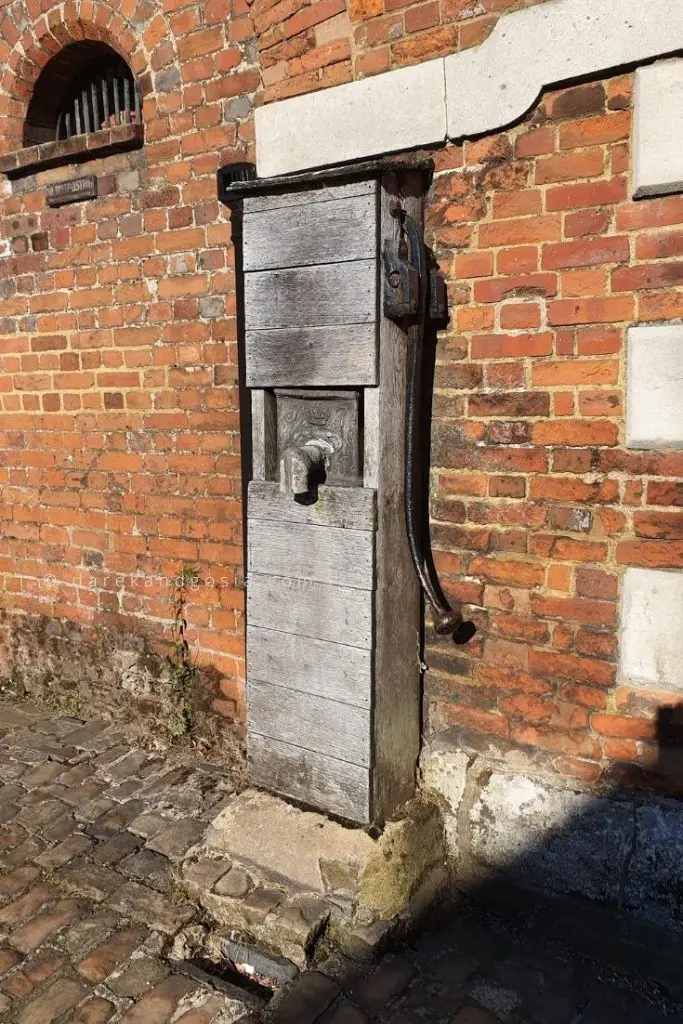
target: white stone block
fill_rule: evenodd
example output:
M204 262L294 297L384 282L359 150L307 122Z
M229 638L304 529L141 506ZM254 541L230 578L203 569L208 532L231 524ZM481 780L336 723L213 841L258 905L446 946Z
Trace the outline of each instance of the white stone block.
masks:
M536 103L544 88L683 50L683 4L676 0L548 0L500 18L490 37L479 46L446 57L260 107L255 113L258 174L266 177L320 167L443 142L447 135L454 139L491 132L515 122ZM678 133L667 144L675 145Z
M628 334L628 347L626 433L628 447L639 449L683 448L683 325L665 324L630 328Z
M677 59L641 68L636 72L633 174L633 194L635 198L669 194L683 191L683 147L680 142L683 137L683 60Z
M619 674L621 682L636 687L683 692L683 572L635 568L628 568L625 574L622 598Z
M336 164L446 141L445 83L442 58L257 108L255 116L258 175L267 177Z
M494 771L483 786L470 811L471 851L476 861L524 884L559 893L577 893L596 899L614 901L618 896L621 869L632 841L632 810L626 803L552 787L539 780Z
M683 6L679 0L549 0L502 17L489 38L480 46L445 58L449 137L456 138L492 131L512 123L533 106L544 87L670 53L683 46Z

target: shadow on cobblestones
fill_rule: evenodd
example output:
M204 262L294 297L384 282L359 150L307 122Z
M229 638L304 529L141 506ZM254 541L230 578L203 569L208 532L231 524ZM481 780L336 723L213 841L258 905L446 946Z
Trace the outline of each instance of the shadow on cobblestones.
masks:
M277 999L271 1013L276 1024L540 1024L658 1024L683 1018L683 933L661 923L680 926L682 875L680 852L683 842L683 810L676 800L659 796L683 792L682 708L662 708L657 723L658 760L646 773L630 767L611 781L599 798L587 796L563 827L529 847L519 843L519 854L486 875L472 875L471 865L458 865L454 890L433 907L420 934L407 941L399 954L388 954L376 964L359 965L334 954ZM558 892L555 898L537 896L533 887ZM461 891L456 888L463 875L471 880ZM628 911L638 909L640 921Z
M0 1024L251 1024L272 1019L281 1024L653 1024L683 1019L683 952L675 936L605 911L598 900L581 900L569 889L568 898L540 899L522 886L537 883L540 869L565 857L567 879L576 869L577 836L586 835L596 850L623 841L606 802L593 801L558 834L519 855L506 869L470 885L467 893L452 891L430 912L421 933L372 963L351 961L335 953L321 955L316 968L279 994L266 1010L253 995L193 972L168 956L181 931L201 923L196 906L186 898L178 880L178 865L201 838L207 826L234 793L235 782L225 770L194 760L169 760L130 744L124 727L106 722L83 722L0 697ZM677 711L661 715L659 781L674 792L682 775ZM656 806L631 777L611 793L643 809L644 822ZM662 862L653 857L649 878L655 881ZM637 817L631 812L631 842ZM663 894L676 903L676 892ZM625 888L625 874L616 883Z

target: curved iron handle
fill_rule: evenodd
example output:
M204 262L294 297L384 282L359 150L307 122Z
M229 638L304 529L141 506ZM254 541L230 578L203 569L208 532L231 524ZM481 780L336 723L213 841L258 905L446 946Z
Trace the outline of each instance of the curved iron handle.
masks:
M451 606L443 592L434 563L430 540L420 514L420 504L423 493L423 478L420 455L421 430L420 415L422 406L423 352L429 281L425 244L421 230L414 220L398 207L393 213L400 220L409 240L412 258L418 271L419 283L419 299L416 321L409 327L406 390L405 435L405 475L404 504L406 527L412 559L423 591L433 610L435 631L441 635L453 634L463 625L462 613Z

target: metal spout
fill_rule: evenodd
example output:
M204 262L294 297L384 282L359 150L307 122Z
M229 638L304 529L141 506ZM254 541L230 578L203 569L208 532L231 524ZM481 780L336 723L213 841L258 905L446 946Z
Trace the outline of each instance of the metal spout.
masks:
M310 495L313 489L314 479L325 466L325 451L321 445L310 443L300 447L290 447L283 452L280 462L280 491L287 493L291 493L295 499Z

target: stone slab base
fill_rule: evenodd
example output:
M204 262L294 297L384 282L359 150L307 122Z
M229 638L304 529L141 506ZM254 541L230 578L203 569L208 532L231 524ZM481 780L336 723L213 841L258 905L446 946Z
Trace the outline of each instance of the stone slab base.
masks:
M336 823L319 814L299 809L275 797L252 789L232 798L210 826L201 844L193 849L181 867L182 881L189 895L200 903L215 926L209 938L217 956L230 936L287 958L301 968L306 966L323 936L351 956L371 956L396 928L404 928L416 921L448 882L448 860L441 814L436 804L421 800L411 801L399 819L388 823L378 837Z
M657 928L683 933L682 895L683 891L683 801L642 789L608 786L598 792L550 774L521 751L504 750L488 740L484 749L469 746L465 736L460 736L457 747L438 744L424 750L422 767L425 792L441 801L449 847L454 860L457 887L474 892L488 891L491 885L513 884L556 896L594 902Z

